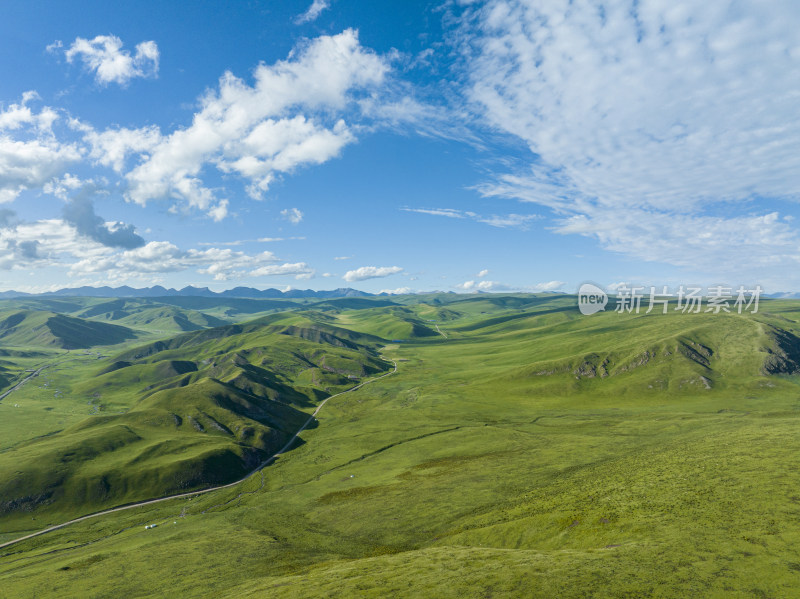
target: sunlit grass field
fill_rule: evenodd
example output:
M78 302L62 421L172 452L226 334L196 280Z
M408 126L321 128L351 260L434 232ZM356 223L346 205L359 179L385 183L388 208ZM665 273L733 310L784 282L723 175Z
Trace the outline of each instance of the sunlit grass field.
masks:
M330 401L294 449L238 486L189 499L180 499L96 518L0 550L0 597L143 597L152 596L211 597L793 597L800 588L800 436L800 385L797 340L799 305L794 302L765 302L758 314L579 315L570 296L488 296L401 298L394 307L304 306L304 314L269 317L266 326L314 322L382 340L381 353L397 362L398 373ZM0 530L13 524L12 538L80 512L81 505L55 504L44 510L8 513L0 521ZM51 382L64 390L63 422L95 417L83 398L71 395L81 384L54 369ZM36 399L42 377L0 402L2 425L27 430L7 401L49 402L53 397ZM76 360L75 373L87 373L120 357L95 358ZM113 468L135 472L142 462L112 459ZM263 337L263 343L282 345L282 338ZM89 459L85 468L103 469Z

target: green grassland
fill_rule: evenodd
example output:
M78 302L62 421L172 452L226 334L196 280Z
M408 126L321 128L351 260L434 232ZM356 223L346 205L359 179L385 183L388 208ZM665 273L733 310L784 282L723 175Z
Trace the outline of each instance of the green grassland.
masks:
M437 295L346 299L252 310L240 322L169 336L130 326L140 337L90 355L42 347L36 355L4 356L10 373L48 359L75 358L75 366L49 373L69 406L96 396L97 412L59 416L65 424L58 432L0 447L0 541L105 507L235 479L299 428L309 411L328 395L389 370L381 355L397 361L397 373L329 401L293 449L241 484L207 494L137 508L85 521L0 550L0 597L214 596L251 597L794 597L800 587L800 435L800 302L764 301L758 314L578 314L574 297L555 295ZM17 419L8 401L57 404L53 397L35 399L33 380L0 402L0 419ZM109 311L78 315L85 303L68 314L92 322ZM231 305L211 315L231 320ZM177 307L210 313L210 304ZM8 501L34 496L26 505Z
M0 518L4 519L6 534L28 526L33 513L39 522L56 523L65 516L77 516L104 508L228 482L240 478L281 447L308 418L306 412L330 394L346 389L355 381L384 371L390 366L376 355L374 340L348 330L317 324L299 316L278 316L242 325L229 325L186 334L124 351L109 358L103 368L97 362L91 375L66 383L63 394L87 399L99 410L97 415L35 439L7 447L0 462Z

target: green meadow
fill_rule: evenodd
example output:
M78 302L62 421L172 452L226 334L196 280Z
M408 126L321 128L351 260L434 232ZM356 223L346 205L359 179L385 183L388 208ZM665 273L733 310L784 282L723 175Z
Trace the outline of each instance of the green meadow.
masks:
M574 297L555 294L435 294L317 301L169 299L0 302L0 371L4 393L44 364L48 367L0 400L0 543L106 508L238 481L286 443L324 398L393 371L397 372L330 400L287 452L240 483L217 491L115 512L0 548L0 597L456 597L799 597L800 572L800 302L762 301L758 314L578 314Z

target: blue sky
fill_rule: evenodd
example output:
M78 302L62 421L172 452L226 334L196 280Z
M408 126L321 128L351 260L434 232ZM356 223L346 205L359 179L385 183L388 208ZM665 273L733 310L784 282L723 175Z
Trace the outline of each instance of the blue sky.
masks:
M395 2L253 1L245 2L12 2L4 4L0 41L0 289L43 291L67 286L94 285L316 288L354 287L368 291L575 291L580 283L663 285L760 285L768 291L800 290L800 234L796 222L800 169L800 6L791 2L572 1Z

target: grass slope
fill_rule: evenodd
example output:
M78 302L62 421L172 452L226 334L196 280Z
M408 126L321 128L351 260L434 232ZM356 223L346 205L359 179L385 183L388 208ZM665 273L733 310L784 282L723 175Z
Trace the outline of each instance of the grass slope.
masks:
M227 321L194 310L184 309L175 306L159 304L148 300L139 300L117 299L94 305L82 311L78 316L99 320L114 321L129 327L164 332L178 332L191 331L225 325Z
M764 302L760 314L578 315L573 299L560 296L449 297L445 294L404 304L424 322L443 309L451 319L437 323L448 335L411 340L383 350L399 362L398 374L330 402L302 444L258 476L232 489L104 517L0 550L0 596L101 596L363 597L791 597L800 586L799 471L792 466L798 452L800 303L786 301ZM334 328L348 318L358 327L360 311L291 313L226 330L210 340L208 330L182 336L167 346L117 357L130 364L102 376L158 367L193 376L177 359L180 352L192 350L195 365L258 327L296 342L323 333L357 344L360 334ZM375 313L374 332L386 325Z
M9 531L31 515L55 521L67 514L78 514L114 505L227 482L239 478L279 448L307 420L307 414L321 399L387 367L362 335L296 318L288 323L231 325L187 334L126 351L114 357L90 379L71 384L70 394L93 399L99 411L107 413L110 407L118 413L98 415L45 437L12 446L0 458L0 515Z
M91 321L50 312L24 310L0 313L0 342L3 346L40 347L54 347L66 349L75 349L106 345L114 345L136 338L136 333L127 327Z

